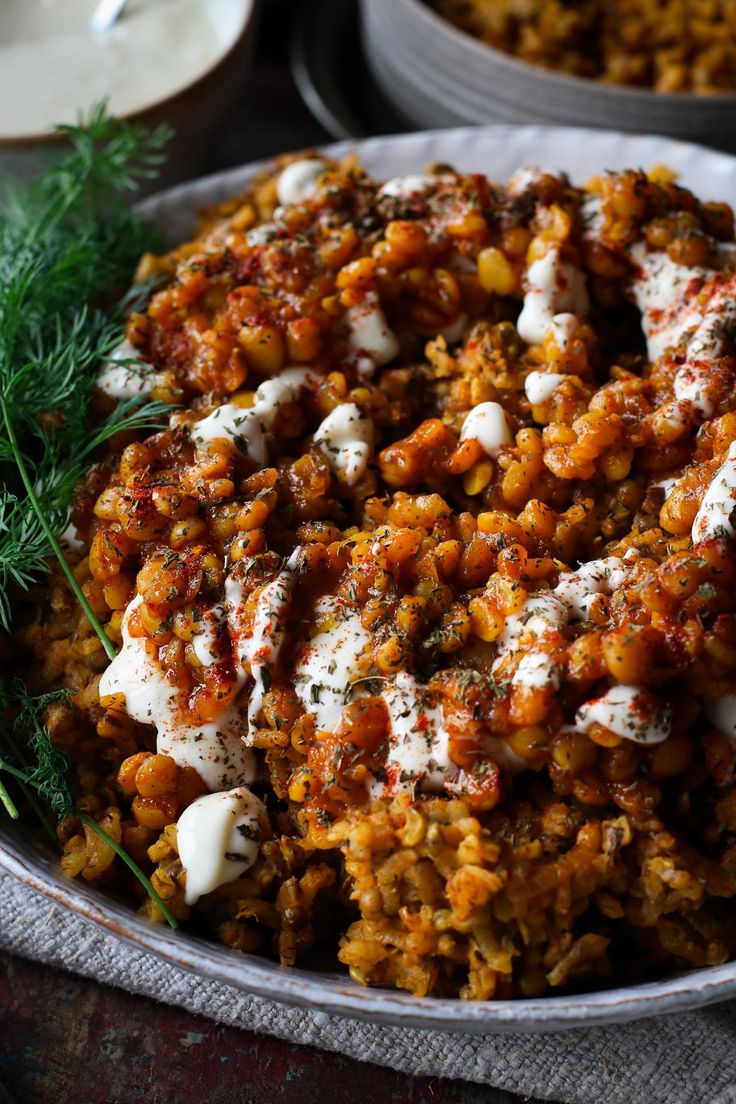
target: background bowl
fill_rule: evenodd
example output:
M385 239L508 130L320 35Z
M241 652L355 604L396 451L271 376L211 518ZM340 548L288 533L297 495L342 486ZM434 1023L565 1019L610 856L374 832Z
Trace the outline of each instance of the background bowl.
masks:
M149 185L144 182L142 190L143 194L194 176L201 171L218 126L247 74L256 25L258 0L232 0L238 14L233 20L229 41L207 70L190 82L172 90L170 95L124 117L151 126L166 123L174 129L174 136L168 145L166 162L158 178ZM0 180L7 176L22 183L27 182L44 169L50 160L62 155L67 147L63 139L49 131L12 138L0 138ZM80 104L80 109L89 108L89 104Z
M361 0L363 36L368 63L379 86L407 122L416 127L439 127L473 123L552 123L660 134L707 143L723 149L736 150L736 94L706 95L657 93L650 90L605 84L533 66L491 47L454 27L420 0Z
M490 1033L549 1031L628 1021L667 1012L682 1012L736 996L736 960L721 966L689 971L647 983L593 992L511 1001L477 1002L435 998L418 998L402 992L362 988L333 966L324 970L280 967L272 961L148 923L129 908L106 898L98 888L64 877L56 856L21 827L0 817L0 866L61 904L137 946L189 971L285 1003L373 1021L441 1030ZM612 170L668 164L678 175L680 182L696 191L701 199L721 199L736 204L736 158L670 139L566 128L489 126L342 142L325 147L326 154L339 158L354 151L363 165L378 179L418 172L432 161L448 163L463 171L481 171L505 181L518 167L537 163L567 170L577 184L607 168ZM178 186L140 203L139 212L158 223L171 245L193 236L197 209L238 195L265 163L254 164Z

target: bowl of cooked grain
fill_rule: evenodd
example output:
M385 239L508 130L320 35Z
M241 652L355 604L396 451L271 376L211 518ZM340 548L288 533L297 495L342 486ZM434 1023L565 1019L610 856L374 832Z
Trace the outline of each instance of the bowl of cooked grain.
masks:
M721 2L687 6L636 0L613 5L594 0L563 7L548 0L537 0L522 7L507 0L496 4L448 0L361 0L364 43L369 65L383 91L409 124L426 127L476 123L541 123L589 126L643 133L658 133L728 149L736 148L736 48L729 5Z
M176 187L142 204L172 250L144 265L160 279L128 325L125 342L96 370L100 404L148 393L172 407L161 431L120 439L75 495L67 554L113 641L106 656L57 572L17 602L12 663L39 691L65 685L75 696L54 701L45 717L50 741L69 756L76 808L67 804L54 850L21 824L0 825L0 865L30 886L169 962L277 1000L378 1021L473 1031L547 1031L698 1007L736 994L736 831L736 495L734 159L669 139L569 128L488 126L341 144ZM92 823L134 850L160 897L147 896ZM169 932L161 905L180 923Z

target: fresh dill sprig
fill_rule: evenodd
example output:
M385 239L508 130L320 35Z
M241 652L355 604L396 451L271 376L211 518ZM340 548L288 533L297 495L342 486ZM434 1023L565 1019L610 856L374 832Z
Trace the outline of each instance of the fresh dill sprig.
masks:
M60 537L69 520L69 505L74 488L105 442L116 433L162 424L165 406L133 399L120 403L108 419L93 425L90 406L100 366L119 343L123 332L122 311L133 304L124 297L138 258L152 243L151 229L130 208L124 194L155 173L169 132L164 127L152 132L109 117L102 105L77 127L60 127L72 150L25 191L5 183L0 192L0 627L10 630L13 589L28 589L46 574L54 556L110 659L116 651L90 606L61 548ZM54 747L43 717L50 704L68 697L66 690L32 698L20 680L0 688L0 802L14 819L20 814L5 781L13 779L54 839L44 806L60 818L73 815L104 839L138 879L173 928L177 924L144 873L116 841L84 811L75 810L69 759Z
M138 879L172 928L177 928L177 922L146 875L116 840L88 814L76 809L69 779L72 772L72 764L68 757L54 747L44 717L49 706L58 702L70 702L71 693L64 689L37 696L30 695L21 680L0 684L0 707L5 718L1 732L0 775L4 773L17 781L31 804L54 839L53 831L38 803L38 798L52 810L59 819L75 816L102 838ZM17 808L0 776L0 798L15 819L18 815ZM15 713L12 721L6 720L10 711Z
M107 653L113 659L115 650L91 609L60 547L59 538L68 521L68 505L74 487L103 441L118 431L161 423L162 405L132 400L120 405L108 421L91 429L89 411L99 366L121 339L122 319L108 314L104 308L124 291L140 255L151 242L151 230L131 209L123 195L154 172L169 133L161 128L153 132L110 118L102 107L95 109L84 125L60 128L73 147L69 154L47 170L25 193L7 184L0 196L0 512L0 626L10 629L12 584L26 589L46 572L46 559L54 555Z

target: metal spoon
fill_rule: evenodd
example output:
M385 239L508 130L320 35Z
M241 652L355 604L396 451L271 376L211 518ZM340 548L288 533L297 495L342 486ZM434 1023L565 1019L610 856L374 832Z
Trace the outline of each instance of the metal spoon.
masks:
M127 1L128 0L99 0L99 1L93 13L90 25L90 30L93 35L100 35L106 33L113 25L120 15Z

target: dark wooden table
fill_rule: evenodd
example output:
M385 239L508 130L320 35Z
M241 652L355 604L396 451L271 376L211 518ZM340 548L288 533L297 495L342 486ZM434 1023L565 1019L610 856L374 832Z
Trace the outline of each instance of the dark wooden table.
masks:
M188 1104L195 1101L225 1104L362 1104L514 1104L511 1095L462 1082L412 1077L336 1055L217 1025L200 1017L0 953L0 1104ZM305 109L288 72L288 38L295 3L309 0L264 0L253 69L226 126L214 142L206 172L322 142L330 138Z

